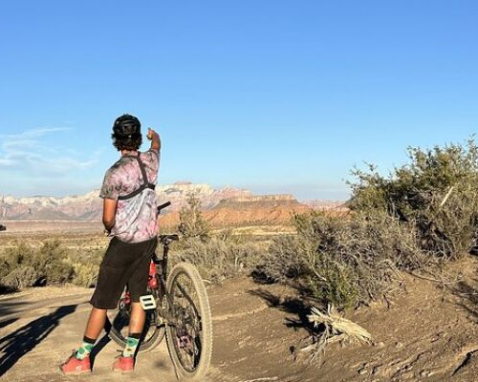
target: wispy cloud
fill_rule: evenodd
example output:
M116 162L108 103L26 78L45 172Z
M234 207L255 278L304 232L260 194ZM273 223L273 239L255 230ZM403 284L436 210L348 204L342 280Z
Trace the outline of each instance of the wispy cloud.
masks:
M48 135L67 132L73 130L68 127L41 127L16 134L0 135L0 174L8 171L9 173L22 174L28 177L43 178L49 178L53 176L59 177L69 173L90 168L98 161L98 155L88 156L88 159L84 159L85 155L84 153L76 155L63 149L59 149L46 144L44 141Z
M20 140L24 139L37 138L47 135L51 133L60 132L72 131L73 129L69 127L40 127L38 128L32 129L16 134L0 134L0 138L5 139Z

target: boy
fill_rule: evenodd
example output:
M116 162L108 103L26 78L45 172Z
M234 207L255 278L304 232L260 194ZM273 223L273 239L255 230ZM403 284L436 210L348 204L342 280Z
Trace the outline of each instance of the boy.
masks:
M125 114L115 120L112 133L113 144L122 156L106 173L100 195L103 200L103 223L106 231L111 239L101 265L95 291L90 301L92 308L81 345L60 368L65 375L87 373L92 372L89 355L105 325L107 310L115 308L127 283L132 298L129 333L124 350L113 366L113 371L130 372L134 370L135 355L141 336L145 320L145 313L139 301L140 296L146 294L149 267L150 261L157 245L157 208L156 195L154 190L159 168L159 154L161 147L160 136L153 130L149 128L147 137L151 140L151 148L146 152L142 153L138 151L142 141L140 121L134 116Z

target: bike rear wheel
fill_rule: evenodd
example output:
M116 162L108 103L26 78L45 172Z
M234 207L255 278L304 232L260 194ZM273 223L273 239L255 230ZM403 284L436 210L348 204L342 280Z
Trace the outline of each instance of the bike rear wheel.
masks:
M158 325L157 311L154 309L146 311L146 319L142 337L138 350L140 352L145 352L150 351L156 347L163 339L165 335L164 325ZM125 298L123 294L120 300L117 312L115 314L111 322L111 328L108 336L115 341L119 345L123 347L125 346L129 330L130 312L131 308L130 304L125 303ZM158 305L157 290L149 291L156 298Z
M171 359L174 365L178 378L190 381L201 381L206 373L210 363L212 351L212 323L209 302L204 284L199 274L193 265L186 263L179 263L172 270L168 278L167 291L170 298L170 310L172 318L166 327L166 338Z

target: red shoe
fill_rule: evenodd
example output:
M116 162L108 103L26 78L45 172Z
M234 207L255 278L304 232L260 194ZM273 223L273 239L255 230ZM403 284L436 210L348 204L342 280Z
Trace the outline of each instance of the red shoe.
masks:
M113 365L113 371L125 373L133 372L134 370L134 357L126 357L120 356Z
M80 360L75 357L76 351L72 352L74 353L59 367L64 375L77 375L87 373L91 373L91 367L90 360L89 356L82 360Z

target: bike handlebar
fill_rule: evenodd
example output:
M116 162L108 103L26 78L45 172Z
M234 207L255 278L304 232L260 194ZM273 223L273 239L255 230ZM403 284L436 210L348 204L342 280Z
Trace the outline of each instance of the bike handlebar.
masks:
M157 207L157 211L158 215L160 214L161 210L171 205L171 202L169 201L165 203L160 205L160 206Z

